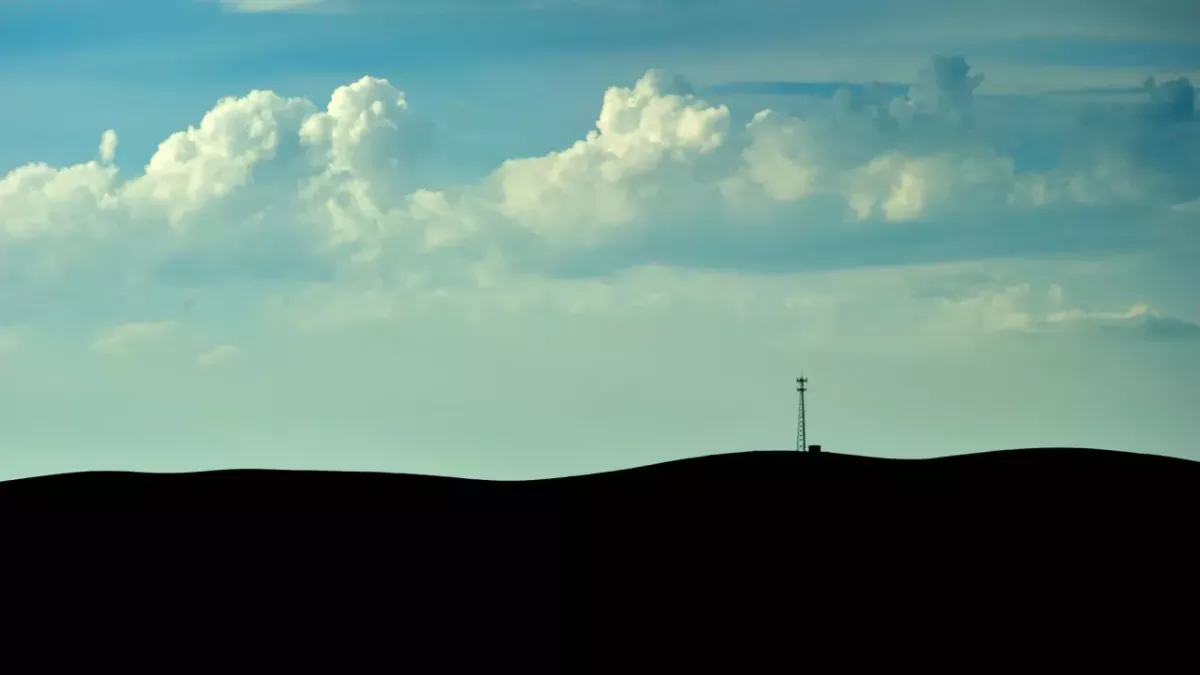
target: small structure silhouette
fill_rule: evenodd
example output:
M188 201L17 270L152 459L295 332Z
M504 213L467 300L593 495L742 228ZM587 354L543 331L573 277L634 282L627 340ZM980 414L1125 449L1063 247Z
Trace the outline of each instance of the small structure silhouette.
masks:
M817 453L821 452L821 445L817 444L812 445L808 446L808 451L811 452Z
M796 440L796 451L803 451L807 450L805 434L805 414L804 395L807 390L807 378L802 375L801 377L796 379L799 401L797 425Z

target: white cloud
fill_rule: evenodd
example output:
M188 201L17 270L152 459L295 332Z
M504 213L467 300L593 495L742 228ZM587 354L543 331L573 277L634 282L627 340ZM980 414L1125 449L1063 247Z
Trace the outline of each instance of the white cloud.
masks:
M1030 223L1102 206L1145 207L1147 218L1160 218L1171 197L1161 169L1145 166L1146 153L1111 140L1115 131L1167 148L1172 141L1129 130L1143 124L1137 117L1111 115L1077 147L1069 126L1063 129L1063 149L1074 161L1052 169L1023 169L988 137L990 127L979 124L973 112L973 92L982 82L962 59L935 59L908 96L887 100L840 95L815 114L798 117L763 110L743 129L729 128L730 110L695 97L685 81L654 70L633 87L608 90L596 129L566 150L505 163L480 185L465 187L471 203L442 194L424 196L427 203L438 203L439 243L461 242L465 232L497 234L512 225L548 249L582 250L670 241L677 251L720 230L728 237L757 236L759 223L795 230L827 230L855 222L972 222L974 227L1002 228L1006 222ZM1184 136L1200 138L1194 129L1181 129ZM461 215L458 228L450 224L456 211ZM1167 177L1180 182L1178 166Z
M994 140L992 121L974 114L979 79L960 58L934 60L908 95L891 99L842 93L801 117L763 110L741 129L732 125L730 108L703 101L684 79L653 69L631 86L607 89L594 129L567 149L504 162L483 180L449 187L428 184L425 158L437 151L431 123L415 112L406 95L385 79L365 77L335 90L323 110L308 100L262 91L221 99L197 124L164 139L141 173L122 181L116 163L117 133L104 133L96 160L61 168L34 163L0 177L0 276L66 297L99 299L99 289L112 286L134 293L166 292L169 284L274 283L263 295L323 296L330 303L351 303L330 315L388 321L424 306L469 300L474 315L487 315L486 301L505 309L541 303L571 313L652 307L690 292L680 285L652 292L672 267L728 270L754 279L766 264L788 272L985 256L992 241L1032 254L1071 235L1086 248L1093 232L1122 233L1180 212L1200 197L1200 165L1176 148L1200 147L1195 109L1182 105L1189 83L1148 84L1141 107L1080 110L1081 125L1060 130L1064 162L1055 167L1024 168ZM1030 291L1014 287L955 305L962 322L998 329L1031 330L1046 323L1047 311L1026 309ZM681 270L710 303L723 296L720 287Z
M814 197L831 197L823 203L843 203L857 218L901 221L954 216L992 216L1009 219L1028 216L1026 209L1058 205L1087 206L1110 204L1134 204L1161 199L1159 178L1138 165L1130 148L1114 147L1108 140L1114 131L1121 133L1133 120L1113 117L1082 147L1065 147L1066 152L1081 155L1076 163L1042 171L1018 170L1013 157L1001 154L973 118L973 93L981 81L960 58L935 58L906 97L884 99L839 92L823 114L795 117L767 111L759 112L746 128L748 142L740 171L729 177L722 188L742 205L760 206L762 198L799 207ZM1200 138L1195 129L1185 129L1188 139ZM825 218L845 218L843 213L829 212ZM1181 119L1191 120L1190 110Z
M27 165L11 171L0 180L0 232L16 239L26 239L45 234L61 235L68 229L85 232L117 207L118 201L113 189L117 169L95 162L86 163L59 169L41 163Z
M230 362L240 357L242 351L233 345L219 345L203 352L197 355L196 360L197 365L204 368L213 368Z
M384 79L366 77L334 91L326 111L308 116L300 130L300 140L314 155L322 170L305 184L299 198L320 215L320 221L329 233L329 244L350 245L360 258L370 259L379 254L385 239L395 234L386 228L405 218L405 198L416 191L420 194L421 160L431 151L433 127L412 112L404 94Z
M335 0L219 0L222 7L230 11L245 13L279 13L324 10L339 9L346 5L343 1Z
M1137 302L1124 309L1086 309L1066 305L1062 287L1054 283L1039 293L1028 283L984 289L972 296L957 298L936 298L940 313L931 325L937 331L968 340L981 334L1024 333L1029 334L1068 331L1077 336L1082 332L1110 331L1115 335L1138 338L1161 339L1200 339L1200 324L1162 315L1144 302Z
M126 356L163 342L177 329L176 321L158 321L126 323L107 330L93 342L92 346L95 351L107 356Z
M403 95L383 79L367 78L335 90L324 112L306 99L286 98L265 90L220 100L198 123L163 140L141 174L120 182L114 163L118 134L107 130L101 142L98 160L60 168L38 163L20 167L0 177L0 220L0 275L57 284L103 264L110 274L153 276L164 264L202 274L262 274L264 264L276 271L323 254L321 250L348 241L363 249L377 244L378 237L366 223L389 207L393 188L408 180L428 142L429 127L412 116Z
M119 139L115 131L111 130L107 130L103 133L99 153L100 160L102 164L110 164L114 161Z
M316 113L315 105L304 99L287 99L267 91L254 91L243 97L223 99L205 115L199 126L173 134L161 144L145 168L143 175L125 184L122 191L124 202L144 216L164 215L174 225L212 203L228 197L240 188L251 183L255 169L273 159L295 160L296 141L302 124ZM294 153L288 157L289 144Z
M1028 283L985 292L973 297L955 300L942 299L940 302L948 325L942 327L963 332L966 336L979 332L1016 331L1031 332L1036 318L1028 308L1031 298L1031 289Z
M631 88L613 87L607 90L595 129L568 149L541 157L506 161L488 180L497 188L497 212L515 223L555 242L585 245L600 242L609 232L637 223L679 199L694 195L694 173L705 157L723 145L729 129L729 110L722 106L711 106L696 98L685 80L652 69Z
M429 128L411 114L405 95L382 78L364 77L353 83L339 88L333 92L326 111L308 115L300 131L302 142L321 149L328 173L343 173L380 179L397 178L393 173L412 170L410 160L427 147Z

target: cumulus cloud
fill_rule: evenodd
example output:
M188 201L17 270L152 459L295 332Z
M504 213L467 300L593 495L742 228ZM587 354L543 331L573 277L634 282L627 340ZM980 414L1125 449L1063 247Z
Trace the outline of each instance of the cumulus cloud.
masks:
M0 273L10 278L62 280L89 267L88 262L108 256L105 264L147 277L168 270L190 270L189 274L227 274L257 277L272 273L263 267L314 266L324 250L343 241L369 238L364 224L388 205L380 202L414 170L412 156L424 151L429 128L413 120L402 93L383 80L368 77L335 90L324 111L306 99L283 97L268 91L253 91L244 96L223 98L194 126L173 134L161 143L141 173L122 182L114 162L118 141L116 131L104 132L97 160L60 168L39 163L17 168L0 179Z
M93 161L59 169L42 163L26 165L10 172L0 180L0 213L4 214L0 231L13 239L28 239L43 235L61 235L69 230L82 231L92 229L118 207L118 200L113 191L116 174L115 167Z
M748 147L743 153L744 167L726 185L745 201L747 190L759 189L763 196L784 204L801 204L813 196L827 195L845 204L856 218L901 221L973 214L1012 218L1027 215L1026 208L1065 205L1077 206L1134 203L1146 199L1157 186L1150 175L1142 175L1134 154L1127 149L1104 148L1106 136L1097 129L1085 161L1045 171L1018 171L1014 157L1003 154L987 137L987 129L972 129L974 92L982 80L961 57L937 57L924 70L906 95L886 99L886 89L839 90L824 112L798 118L763 110L747 126ZM1131 121L1111 118L1107 129L1127 127ZM1167 147L1157 140L1154 147Z
M428 146L429 128L411 114L405 95L384 79L364 77L357 81L334 91L325 111L313 114L309 109L299 134L302 142L318 149L327 172L379 178L394 178L388 173L411 170L410 159Z
M488 179L497 189L497 212L517 224L551 240L576 245L593 245L610 232L663 213L667 206L687 198L698 165L724 143L729 127L729 110L722 106L711 106L696 97L685 79L652 69L632 87L612 87L606 91L595 129L569 149L534 158L507 161Z
M149 215L163 215L170 224L178 225L187 217L213 203L229 197L252 181L254 170L274 158L286 159L287 143L298 144L300 128L305 121L317 113L312 103L304 99L287 99L266 91L254 91L244 97L223 99L205 115L198 126L173 134L160 145L141 176L124 184L121 195L130 207L142 212L154 209Z
M371 260L382 251L388 238L409 219L406 210L406 195L419 194L421 160L432 148L433 127L429 122L413 114L403 93L383 79L365 77L335 91L325 111L307 117L299 131L300 140L313 154L322 169L303 186L299 198L320 215L322 226L327 229L329 245L348 246L360 259Z
M61 168L38 164L17 168L0 179L0 276L28 302L34 288L79 302L108 302L134 288L252 282L277 297L280 283L296 294L329 287L329 302L359 298L354 316L393 317L398 296L438 298L453 288L486 291L499 303L571 292L560 307L610 307L613 302L644 303L649 296L610 294L604 288L614 276L650 285L637 269L717 269L746 274L947 260L1043 252L1089 252L1088 247L1139 241L1134 234L1162 217L1187 218L1200 193L1199 131L1189 82L1145 83L1142 102L1130 107L1080 108L1080 124L1062 128L1062 163L1051 168L1024 168L991 137L993 121L975 114L980 78L962 57L934 58L905 95L882 88L837 93L805 115L761 110L744 125L734 125L729 107L708 102L683 78L658 70L605 92L593 130L567 148L504 162L482 180L451 186L431 186L423 167L436 148L433 124L418 114L404 93L387 80L367 76L336 89L325 105L264 90L222 99L195 124L166 138L140 173L127 177L118 168L118 133L105 131L94 160ZM1056 308L1028 309L1029 291L1015 287L954 305L965 321L1004 330L1031 330L1048 325ZM128 335L155 334L145 324ZM112 345L135 339L111 335ZM73 280L81 291L62 291Z
M447 241L460 241L465 231L493 234L510 226L524 235L522 251L509 242L513 255L529 255L530 247L557 258L559 267L604 268L602 249L612 249L610 270L623 255L627 264L673 261L702 244L738 255L743 247L770 249L769 238L778 242L811 233L848 235L854 223L943 223L964 233L1009 227L1048 221L1048 234L1095 216L1087 209L1144 208L1148 218L1168 208L1161 172L1148 171L1145 159L1105 141L1113 129L1100 129L1087 141L1097 146L1070 164L1040 171L1019 169L1016 160L988 141L988 129L973 123L974 92L982 80L961 57L935 58L906 95L887 99L883 87L860 97L839 93L823 108L803 117L762 110L743 128L731 128L729 108L699 99L684 80L653 70L631 88L614 87L607 92L595 130L568 149L537 157L506 162L481 185L466 188L477 199L460 209L448 194L427 201L439 203ZM454 229L445 215L455 210L472 226ZM1137 123L1131 119L1110 121L1119 128ZM1155 148L1170 147L1163 139L1149 139ZM1024 245L1038 249L1032 238Z

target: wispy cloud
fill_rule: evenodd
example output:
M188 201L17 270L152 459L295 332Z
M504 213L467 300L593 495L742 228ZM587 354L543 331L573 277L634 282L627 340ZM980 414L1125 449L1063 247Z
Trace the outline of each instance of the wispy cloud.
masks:
M92 346L95 351L107 356L127 356L151 346L161 344L178 328L176 322L169 321L138 322L123 324L107 331L94 341Z
M22 345L24 341L24 337L20 329L9 327L0 327L0 357L12 353L18 350Z
M345 11L350 8L350 4L345 0L219 0L222 7L229 11L243 13L281 13L304 12L330 12Z
M996 331L1052 332L1100 332L1135 339L1200 339L1200 325L1179 318L1165 317L1144 303L1136 303L1124 310L1087 310L1076 308L1064 309L1062 291L1059 286L1052 286L1044 299L1030 298L1030 288L1027 284L975 296L946 306L957 311L973 311L977 318L983 318L985 329Z
M196 358L196 364L201 367L206 368L213 368L230 362L240 357L241 352L237 347L229 345L220 345L200 353Z

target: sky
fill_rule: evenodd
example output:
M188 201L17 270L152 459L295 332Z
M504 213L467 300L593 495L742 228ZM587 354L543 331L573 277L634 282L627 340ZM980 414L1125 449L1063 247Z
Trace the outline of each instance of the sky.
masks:
M750 0L0 0L0 479L89 470L185 471L262 468L406 472L494 479L533 479L612 470L696 455L795 447L797 375L808 376L808 441L838 453L916 458L1020 447L1077 446L1200 458L1200 105L1200 6L1182 1Z

